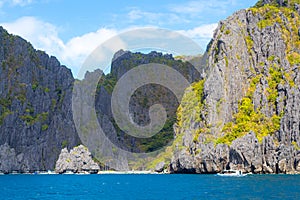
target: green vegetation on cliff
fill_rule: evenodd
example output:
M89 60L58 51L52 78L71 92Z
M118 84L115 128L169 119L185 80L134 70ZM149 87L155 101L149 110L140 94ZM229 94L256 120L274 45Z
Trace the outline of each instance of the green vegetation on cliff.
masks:
M26 110L27 114L25 115L20 116L21 119L29 126L35 124L33 123L41 122L45 122L48 118L49 113L47 112L43 112L38 114L34 114L34 113L30 111L28 113ZM48 129L48 126L43 125L42 128L43 131Z
M126 134L118 127L110 113L104 113L108 111L97 110L98 114L98 119L105 115L109 117L116 132L118 142L127 148L137 152L151 152L159 149L169 144L174 138L174 133L173 126L176 121L176 112L179 102L173 93L167 88L158 84L148 84L136 89L131 97L129 108L133 118L133 121L141 126L147 125L150 121L149 116L149 109L152 105L157 104L163 105L167 113L167 119L161 131L150 138L141 138L131 137L130 135ZM138 53L140 52L133 53L128 51L124 52L118 57L113 60L110 74L102 76L97 85L97 95L102 95L107 95L107 99L111 95L118 80L126 73L130 70L143 64L156 63L166 65L176 70L188 80L193 80L199 76L198 72L189 62L185 62L181 60L174 59L172 55L159 53L154 51L148 54ZM100 94L101 86L108 94Z
M189 87L186 89L183 97L179 106L177 110L177 123L178 127L183 128L187 128L188 124L189 125L190 121L199 122L202 120L200 116L203 108L203 94L204 84L205 80L201 80L201 81L194 83Z
M3 124L3 120L9 115L13 113L9 108L11 104L11 99L9 98L1 98L0 101L0 109L1 107L0 114L0 125L2 125Z
M253 98L253 94L259 81L263 77L263 72L262 72L249 80L250 84L247 94L239 103L238 111L234 116L234 120L224 125L222 132L224 135L216 140L216 144L223 143L230 145L233 140L243 136L251 131L255 133L260 143L264 137L272 134L279 130L280 126L280 120L284 113L275 114L268 117L261 112L261 108L254 109ZM300 25L299 20L299 16L297 13L286 7L278 7L277 3L268 4L261 7L258 2L256 8L251 8L255 15L261 14L264 18L258 22L257 26L261 29L272 26L276 23L281 26L282 34L282 38L284 39L286 46L286 58L292 67L300 64L300 56L299 52L300 46L300 42L298 32L298 28ZM265 78L268 83L268 87L264 92L267 97L269 107L273 110L275 110L276 99L278 98L278 85L287 83L293 88L295 84L292 78L293 76L290 70L285 71L281 65L280 60L276 60L275 56L270 56L267 61L271 63L269 69L268 74ZM287 31L283 21L282 13L286 16L289 24L292 29ZM249 35L247 41L248 50L252 49L253 43Z
M270 5L278 7L288 7L293 9L295 4L300 4L300 1L298 0L268 0L268 5ZM265 1L267 0L259 0L255 5L254 7L257 8L265 6L266 5Z
M257 75L257 76L251 79L250 88L249 88L246 96L241 100L239 104L238 111L234 116L234 120L224 125L222 130L223 136L219 138L215 141L216 144L223 143L230 145L232 141L236 139L245 135L251 131L255 133L260 143L264 136L270 135L279 130L280 126L280 121L281 117L275 114L270 117L267 116L261 112L261 108L255 109L253 102L253 94L255 90L256 86L261 78L261 75ZM278 95L276 88L282 80L279 70L270 69L270 74L267 78L269 86L265 92L268 93L269 106L275 106L275 102Z
M214 140L215 144L224 143L230 145L232 141L252 131L256 134L260 143L265 136L273 134L280 129L280 121L284 113L276 113L276 101L279 96L278 91L279 84L283 85L287 84L291 87L295 87L293 71L284 69L280 60L274 55L270 55L266 61L259 65L264 66L269 66L267 70L263 67L261 67L259 72L252 68L253 77L248 79L249 87L244 97L239 101L238 112L233 115L233 121L224 124L220 134L210 141ZM300 65L300 42L298 30L300 26L299 14L289 7L279 7L275 0L272 4L260 5L261 1L253 8L250 9L254 15L258 15L262 16L261 20L257 22L257 27L262 30L275 24L279 25L281 28L282 37L286 45L286 58L289 62L291 67ZM204 82L200 82L187 89L177 112L178 126L185 130L189 129L191 124L196 123L201 124L201 116L204 112L203 107L202 91ZM261 88L263 93L267 99L267 105L255 108L254 103L254 94L258 87L261 87L261 81L267 81L267 88ZM197 140L200 134L210 132L208 125L202 124L201 127L192 131L194 136L194 142L198 142ZM254 42L250 35L246 35L245 40L248 52L253 57ZM266 114L264 110L267 109L271 110L271 114ZM291 27L290 31L286 26L286 22ZM224 30L224 26L222 26L220 31ZM218 110L220 105L216 105ZM190 91L196 91L195 94Z
M205 79L192 84L186 89L181 101L181 103L177 110L177 114L176 129L180 130L181 129L187 129L191 119L192 120L199 123L202 119L201 118L201 111L203 108L204 103L203 100L203 92ZM181 150L184 148L183 143L183 136L184 134L179 131L171 145L166 147L165 150L160 153L152 160L148 163L147 169L154 169L157 164L161 162L170 163L173 153L177 150ZM199 130L196 134L200 134Z
M261 29L274 25L275 23L281 26L282 36L286 44L286 51L287 59L292 66L300 64L300 53L299 51L300 47L299 32L300 22L300 18L297 12L292 9L294 7L288 8L290 7L278 7L278 4L272 3L274 4L268 4L261 7L257 7L249 9L256 15L259 14L264 17L258 22L257 26ZM288 5L293 5L296 3L300 4L300 0L294 1ZM290 28L290 29L286 27L286 20Z

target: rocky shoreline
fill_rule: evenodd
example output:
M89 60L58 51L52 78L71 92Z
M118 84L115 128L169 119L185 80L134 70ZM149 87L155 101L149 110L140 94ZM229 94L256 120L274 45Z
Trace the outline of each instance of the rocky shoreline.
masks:
M298 152L292 147L281 145L276 146L272 137L270 136L264 138L264 139L261 145L253 132L252 132L234 141L231 146L224 144L218 144L215 148L213 143L203 144L199 147L203 150L198 155L191 155L185 150L175 152L175 155L171 161L170 168L171 173L194 173L213 174L218 173L225 169L241 170L245 173L262 174L300 174L300 161L298 155L300 154L290 154L290 152ZM287 155L293 156L294 158L289 160L287 159Z

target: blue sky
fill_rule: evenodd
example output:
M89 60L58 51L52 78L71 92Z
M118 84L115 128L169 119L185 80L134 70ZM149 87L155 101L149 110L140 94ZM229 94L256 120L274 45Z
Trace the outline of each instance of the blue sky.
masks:
M133 28L152 27L162 28L177 31L193 39L204 49L212 36L213 32L219 21L225 19L234 12L240 9L247 8L255 4L256 0L239 1L235 0L160 0L132 0L122 1L111 0L107 1L97 0L80 1L62 0L0 0L0 24L11 33L21 36L33 44L34 47L45 51L49 54L56 56L61 62L71 68L75 76L84 60L97 46L111 37L125 31Z

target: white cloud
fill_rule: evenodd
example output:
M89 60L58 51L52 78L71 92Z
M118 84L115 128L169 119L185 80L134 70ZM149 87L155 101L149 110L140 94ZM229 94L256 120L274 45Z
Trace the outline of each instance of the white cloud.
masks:
M131 10L128 14L128 16L131 21L134 21L142 18L143 13L138 9L135 9Z
M204 0L201 0L197 1L189 1L182 4L176 4L170 6L170 10L176 13L185 14L192 14L190 15L197 14L201 14L203 12L208 13L219 12L223 12L227 10L230 6L232 6L236 5L236 0L212 0L208 1Z
M21 6L21 7L29 5L33 3L33 0L0 0L0 8L4 6L4 5L17 6Z
M136 9L131 10L128 14L129 19L133 21L137 20L142 18L150 21L151 22L155 21L161 18L164 15L161 13L155 13L143 11L139 9L135 8Z
M12 0L12 5L17 6L25 6L30 4L34 1L30 0Z
M117 31L112 29L101 28L95 32L91 32L71 39L66 43L63 52L61 52L61 58L68 66L79 69L87 57L87 56L91 54L93 50L95 50L98 46L104 42L117 34ZM98 66L101 67L105 67L103 66Z
M213 33L215 29L216 29L218 24L217 23L213 23L211 24L207 24L187 30L182 30L178 31L178 32L187 36L193 39L202 38L209 38L209 39L213 37Z
M53 25L49 23L45 22L44 22L33 17L24 17L20 18L15 21L7 23L2 23L1 25L11 33L18 35L22 37L27 40L33 44L35 48L41 49L47 51L49 54L56 55L62 51L65 47L63 42L58 36L58 28Z
M183 18L174 13L166 13L150 12L144 11L137 8L133 8L128 14L128 19L132 22L134 22L138 20L143 20L145 24L145 22L149 24L162 25L168 24L168 25L176 23L186 23L189 21Z
M22 17L13 22L5 23L0 24L11 33L18 35L30 42L35 48L46 51L48 54L56 56L60 60L62 64L66 65L72 69L75 76L84 61L91 52L100 44L106 40L117 34L117 31L111 29L101 28L95 32L91 32L77 37L71 38L69 41L65 42L60 39L58 33L58 28L51 24L40 20L34 17Z
M190 38L200 45L203 49L207 45L212 38L213 36L214 31L217 27L218 24L217 23L213 23L211 24L207 24L187 30L179 30L178 32Z

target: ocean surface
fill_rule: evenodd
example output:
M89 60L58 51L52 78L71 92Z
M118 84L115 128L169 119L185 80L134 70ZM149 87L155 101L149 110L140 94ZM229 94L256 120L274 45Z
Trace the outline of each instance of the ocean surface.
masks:
M122 175L118 174L106 174L102 175L0 175L0 199L60 199L64 200L71 199L173 199L237 199L300 199L300 175L250 175L243 177L221 177L213 175L149 175L127 174Z

